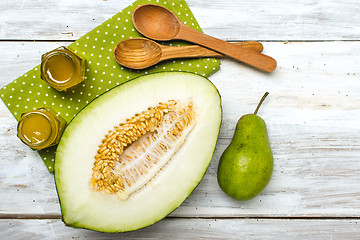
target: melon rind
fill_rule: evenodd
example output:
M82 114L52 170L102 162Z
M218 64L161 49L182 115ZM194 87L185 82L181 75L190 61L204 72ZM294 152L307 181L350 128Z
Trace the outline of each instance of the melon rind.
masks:
M220 96L215 86L207 79L195 74L179 72L164 72L142 76L121 85L109 91L93 101L76 116L66 128L57 149L55 163L55 181L61 206L62 219L66 225L79 228L85 228L103 232L122 232L136 230L150 225L165 217L179 206L191 193L201 180L213 156L220 128L222 116L221 101ZM151 106L155 106L160 102L166 102L173 99L179 101L192 101L196 109L197 115L197 122L181 147L157 175L139 191L132 194L127 200L120 200L116 195L93 191L90 187L90 181L94 164L94 157L105 134L120 123Z

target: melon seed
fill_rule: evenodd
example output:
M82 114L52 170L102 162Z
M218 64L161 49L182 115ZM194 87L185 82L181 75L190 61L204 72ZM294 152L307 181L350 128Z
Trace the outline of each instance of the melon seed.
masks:
M148 110L136 114L131 118L115 127L106 134L95 157L92 177L91 179L92 189L96 191L102 191L109 194L116 194L120 199L125 199L134 192L140 189L155 176L158 171L167 163L175 152L179 149L187 135L191 130L195 123L195 119L196 115L191 102L187 104L178 104L175 100L171 100L166 103L160 103L155 107L149 107Z

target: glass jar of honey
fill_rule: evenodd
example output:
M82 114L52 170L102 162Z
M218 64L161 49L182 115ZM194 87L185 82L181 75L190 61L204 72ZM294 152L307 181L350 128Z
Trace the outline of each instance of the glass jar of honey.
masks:
M78 84L84 80L85 76L85 60L68 49L62 46L56 49L46 53L42 55L41 64L41 78L45 81L51 86L59 91L65 90Z
M58 144L66 125L66 121L55 113L52 109L48 108L41 108L36 110L35 110L22 114L17 127L17 135L21 140L24 143L34 150L40 150Z

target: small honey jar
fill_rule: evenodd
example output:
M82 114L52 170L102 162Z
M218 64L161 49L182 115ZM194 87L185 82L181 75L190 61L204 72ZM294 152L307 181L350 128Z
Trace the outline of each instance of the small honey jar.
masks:
M85 60L68 49L62 46L56 49L46 53L42 55L41 64L41 78L45 81L51 86L59 91L65 90L78 84L84 80L85 76Z
M52 109L48 108L41 108L36 110L35 110L22 114L17 127L17 135L21 140L24 143L34 150L40 150L58 144L66 125L66 121L55 113Z

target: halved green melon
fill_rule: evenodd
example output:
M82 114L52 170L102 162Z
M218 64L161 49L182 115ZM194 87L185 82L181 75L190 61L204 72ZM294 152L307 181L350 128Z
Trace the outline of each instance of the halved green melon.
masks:
M212 158L220 129L222 113L220 96L214 85L204 77L189 73L171 73L167 72L142 76L109 91L92 102L77 115L67 127L57 148L55 164L55 181L61 206L62 218L66 225L106 232L121 232L135 230L152 224L162 219L179 206L191 193L201 180Z

